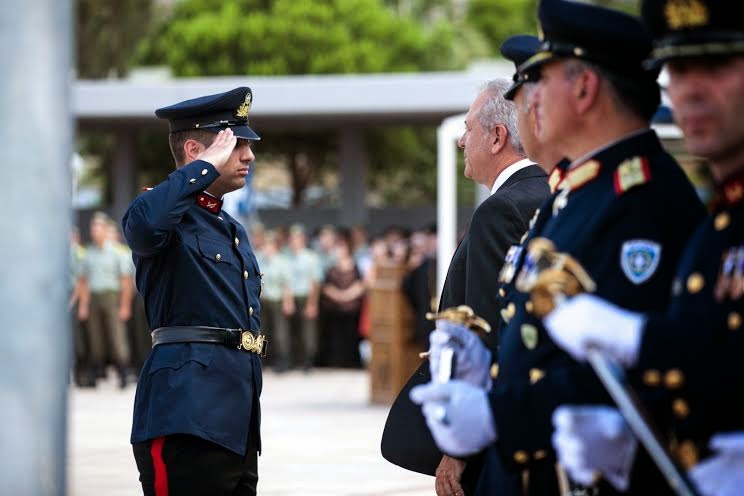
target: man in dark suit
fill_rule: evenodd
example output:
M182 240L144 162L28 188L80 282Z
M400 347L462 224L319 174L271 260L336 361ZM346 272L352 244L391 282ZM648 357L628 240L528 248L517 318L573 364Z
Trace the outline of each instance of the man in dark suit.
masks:
M491 195L475 210L469 227L452 258L440 300L440 310L464 304L470 306L476 314L495 326L499 316L498 293L498 275L508 249L517 244L528 228L529 222L537 208L549 194L546 173L526 157L520 141L516 120L516 111L512 103L504 99L503 95L510 86L508 80L494 80L485 85L470 107L465 122L465 131L457 144L464 151L465 165L464 175L490 189ZM474 487L475 479L461 481L467 461L444 456L435 470L437 495L463 494L463 485L466 491ZM413 419L422 427L422 441L416 440L415 427L399 421L397 429L393 424L398 406L394 404L384 436L407 443L430 446L436 460L441 456L435 447L416 408ZM407 393L412 386L426 382L430 379L428 363L424 363L404 388L396 402L412 406ZM421 470L431 474L434 466ZM468 473L478 474L478 470L469 469ZM383 452L387 442L383 438ZM477 465L477 460L471 460L472 465Z

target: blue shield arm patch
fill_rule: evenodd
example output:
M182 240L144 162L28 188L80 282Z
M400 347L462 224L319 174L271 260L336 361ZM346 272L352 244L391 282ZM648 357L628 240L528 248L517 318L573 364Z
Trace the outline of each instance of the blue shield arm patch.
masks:
M639 240L628 240L622 244L620 256L621 268L628 279L634 284L639 285L645 282L651 278L657 269L660 261L661 253L661 245L653 241L637 239Z

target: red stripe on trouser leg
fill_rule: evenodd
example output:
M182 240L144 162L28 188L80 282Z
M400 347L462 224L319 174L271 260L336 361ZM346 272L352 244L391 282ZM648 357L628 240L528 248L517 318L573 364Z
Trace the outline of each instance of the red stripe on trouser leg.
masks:
M165 438L160 436L159 438L153 439L151 447L151 456L153 464L155 480L154 484L155 496L168 496L168 483L166 466L162 457L162 451Z

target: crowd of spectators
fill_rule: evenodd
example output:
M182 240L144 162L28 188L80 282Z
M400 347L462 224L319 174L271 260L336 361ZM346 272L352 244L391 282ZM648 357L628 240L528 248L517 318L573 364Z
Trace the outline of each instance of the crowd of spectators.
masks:
M249 232L262 275L261 312L262 331L268 336L270 349L265 365L280 373L295 369L309 372L315 367L362 368L370 358L369 336L372 331L368 305L368 290L374 285L380 265L395 264L404 267L408 275L404 278L403 289L418 318L410 339L424 340L431 326L422 316L433 306L436 241L435 228L412 231L393 226L370 238L365 228L360 226L349 229L326 225L310 233L300 224L269 229L255 222ZM74 227L70 239L70 312L72 320L74 351L73 380L79 387L95 387L98 381L112 373L122 388L135 381L152 345L142 301L136 289L131 252L123 242L118 223L100 211L91 217L86 235L90 242L82 244L80 231Z

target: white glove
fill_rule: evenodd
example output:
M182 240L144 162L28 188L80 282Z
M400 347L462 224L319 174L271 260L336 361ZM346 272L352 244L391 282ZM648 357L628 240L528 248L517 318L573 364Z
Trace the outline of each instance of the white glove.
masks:
M430 335L430 353L429 357L431 377L435 380L440 377L442 363L441 359L442 351L448 348L452 348L456 357L454 373L451 378L464 381L480 388L490 389L491 385L490 369L491 361L491 353L485 346L476 333L461 325L439 319L436 323L436 328Z
M691 469L689 475L701 493L707 496L740 496L744 489L744 431L730 434L717 434L711 439L709 446L716 454L706 459Z
M486 391L461 381L453 380L443 384L431 383L414 387L409 394L414 403L422 405L422 411L434 439L443 453L456 457L464 457L478 452L496 440L496 430Z
M580 294L562 303L545 318L544 323L552 340L576 359L582 361L586 359L586 352L589 347L595 346L607 353L620 364L626 367L634 365L638 358L644 324L646 319L644 315L623 309L595 296L588 294Z
M602 406L561 406L556 409L553 415L553 422L555 429L552 440L559 460L574 481L586 485L594 484L596 472L600 472L617 490L624 491L628 488L630 473L637 446L637 441L618 411L614 408Z

